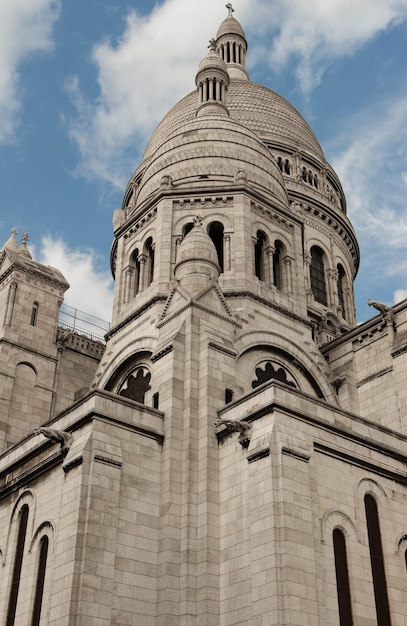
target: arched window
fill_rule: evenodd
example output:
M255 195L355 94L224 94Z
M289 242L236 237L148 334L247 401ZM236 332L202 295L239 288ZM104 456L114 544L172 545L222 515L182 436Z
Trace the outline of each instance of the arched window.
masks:
M367 527L370 556L377 617L377 622L378 626L391 626L390 614L385 574L383 554L380 529L377 505L376 501L372 495L366 494L364 499Z
M342 265L338 263L337 268L338 275L337 282L337 288L339 304L341 308L342 317L346 320L346 310L344 292L346 276L345 271Z
M182 233L182 238L183 238L191 231L194 226L195 225L191 222L189 222L183 226Z
M19 517L17 541L16 549L13 568L12 579L9 599L7 617L6 626L14 626L20 582L22 566L28 521L29 509L28 505L24 504L19 513Z
M277 160L277 164L281 172L283 172L283 160L281 156L279 156Z
M343 532L336 527L333 532L333 542L335 566L337 590L339 614L339 620L340 626L352 626L353 622L350 590L345 537Z
M35 302L34 302L32 307L31 314L30 325L35 327L37 324L39 307L39 303L37 301Z
M325 280L324 257L323 251L318 246L313 246L311 249L311 260L310 271L311 289L315 300L323 305L327 305L327 296Z
M307 182L307 171L305 167L303 167L302 170L302 178L304 182Z
M318 181L318 177L315 173L314 178L314 185L317 190L319 185Z
M212 241L215 247L217 252L219 265L222 273L224 270L224 228L222 222L215 221L210 224L208 228L208 234Z
M133 400L143 404L145 403L145 393L151 389L150 380L151 382L151 374L145 367L140 367L130 373L121 387L119 391L119 395Z
M41 539L39 549L39 557L35 590L34 605L31 626L40 626L40 621L42 604L46 571L47 558L48 554L49 540L47 535L44 535Z
M140 266L139 251L137 248L133 253L131 259L131 263L133 271L133 287L132 289L134 297L140 290Z
M146 240L145 247L146 264L145 273L146 271L145 278L145 283L147 288L152 282L154 277L154 256L155 256L153 239L150 237Z
M285 160L284 169L284 173L288 174L289 176L291 173L291 168L290 163L288 159Z
M255 262L255 273L256 277L260 280L264 282L266 281L266 264L265 259L267 243L267 237L264 232L259 230L256 234L256 238L254 250Z
M273 282L276 287L279 291L283 289L283 272L282 263L283 245L280 241L276 241L274 246L273 261Z

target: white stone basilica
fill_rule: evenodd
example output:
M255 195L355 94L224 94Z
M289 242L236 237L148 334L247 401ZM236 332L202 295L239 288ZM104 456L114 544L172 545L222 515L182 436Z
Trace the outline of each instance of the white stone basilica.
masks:
M196 89L176 104L158 125L114 215L114 242L110 259L115 282L112 326L103 343L59 324L59 312L68 283L57 269L38 264L13 234L0 250L0 590L0 624L11 626L404 626L407 616L407 301L390 308L372 301L377 316L356 327L353 285L359 262L358 242L347 216L343 188L308 124L285 99L264 86L251 82L245 65L247 46L244 31L230 9L196 74Z

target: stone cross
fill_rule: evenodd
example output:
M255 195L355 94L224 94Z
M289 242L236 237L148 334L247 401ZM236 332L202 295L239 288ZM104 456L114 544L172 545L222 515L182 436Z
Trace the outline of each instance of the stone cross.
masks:
M226 8L228 9L229 13L229 15L227 16L232 16L232 14L234 11L232 4L229 2L230 3L226 4Z

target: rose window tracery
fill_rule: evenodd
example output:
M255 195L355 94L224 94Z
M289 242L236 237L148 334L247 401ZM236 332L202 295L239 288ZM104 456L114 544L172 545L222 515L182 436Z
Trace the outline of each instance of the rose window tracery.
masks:
M276 380L292 387L297 388L297 385L294 381L292 376L288 370L284 368L281 364L277 362L268 361L260 365L255 369L256 379L252 383L252 387L253 389L270 380Z
M119 395L144 404L146 392L151 389L150 381L151 379L151 373L145 368L140 367L129 374L122 386Z

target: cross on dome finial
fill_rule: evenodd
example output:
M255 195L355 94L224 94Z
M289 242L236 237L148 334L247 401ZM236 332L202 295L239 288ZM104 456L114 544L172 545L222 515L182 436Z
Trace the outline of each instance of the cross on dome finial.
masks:
M193 219L192 221L193 221L195 227L202 227L203 223L203 220L201 216L200 215L196 215Z
M24 232L22 238L22 244L25 248L29 239L28 233L26 232Z
M230 2L227 4L226 5L227 10L228 8L229 14L228 16L231 17L233 12L234 12L234 10L232 4Z

